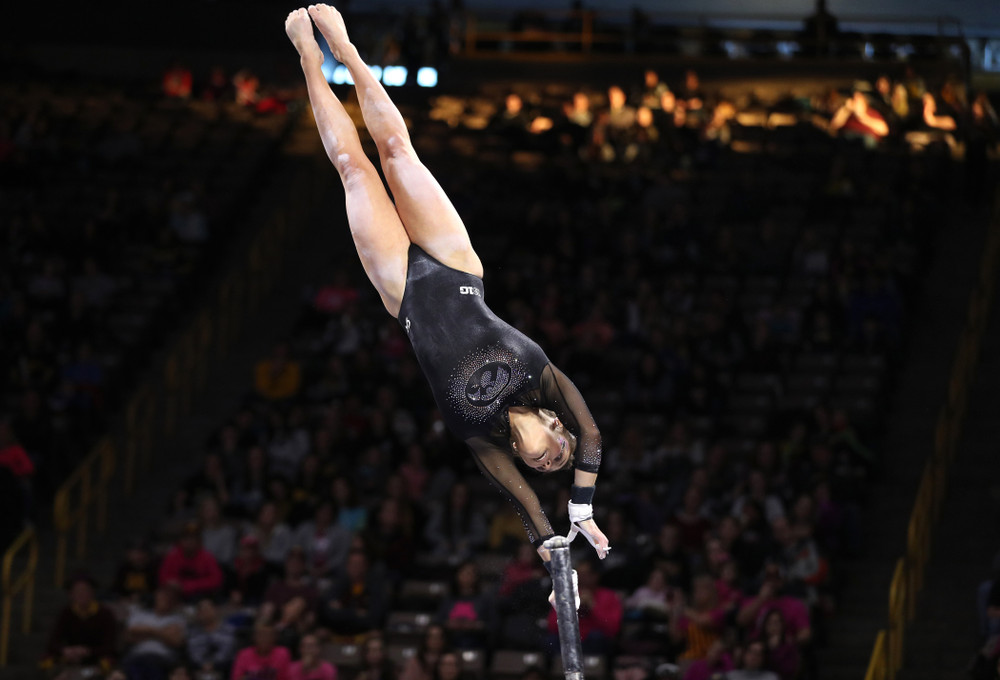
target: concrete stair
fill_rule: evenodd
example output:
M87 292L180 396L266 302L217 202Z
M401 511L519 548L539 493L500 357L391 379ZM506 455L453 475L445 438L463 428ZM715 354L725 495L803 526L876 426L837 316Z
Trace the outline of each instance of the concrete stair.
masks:
M844 565L847 583L838 599L838 610L829 621L827 645L819 652L819 673L822 680L857 680L865 675L878 631L887 626L889 586L895 565L905 550L906 529L923 465L931 453L937 416L945 397L952 364L985 239L985 230L972 219L957 219L954 228L941 229L934 247L934 256L918 300L909 308L917 315L909 332L907 349L890 404L891 411L885 427L885 436L877 448L884 460L884 481L874 486L864 513L865 544L863 556ZM971 609L971 593L955 603Z
M943 508L942 519L933 536L933 546L923 592L918 602L916 617L907 634L905 663L899 680L948 680L967 677L967 669L981 643L975 606L976 591L980 582L990 577L992 559L1000 550L1000 497L996 494L1000 480L1000 458L996 455L1000 426L996 419L996 406L1000 400L1000 316L995 300L983 342L979 368L970 395L968 413Z

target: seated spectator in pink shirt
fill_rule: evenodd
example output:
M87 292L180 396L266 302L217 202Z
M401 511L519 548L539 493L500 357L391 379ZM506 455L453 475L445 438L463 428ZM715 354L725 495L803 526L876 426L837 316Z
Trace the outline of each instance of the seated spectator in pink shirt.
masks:
M600 573L590 561L586 560L576 566L580 598L579 619L584 654L605 654L611 651L620 630L623 617L623 605L618 595L613 590L600 586ZM548 630L550 634L550 642L556 643L558 632L556 613L553 607L548 616Z
M526 584L537 588L537 583L545 574L544 570L537 558L536 552L530 543L521 542L516 549L514 559L508 562L502 573L498 594L499 598L505 598L513 594Z
M321 648L316 635L309 634L302 638L299 649L301 660L291 664L289 672L289 680L337 680L337 671L334 666L320 657Z
M788 632L781 609L773 608L764 617L758 637L765 647L764 667L780 676L780 680L793 680L799 673L801 660L799 648L794 637Z
M786 633L800 645L807 644L811 639L811 629L808 606L800 599L789 595L781 594L784 586L784 579L778 566L771 564L766 569L765 578L757 596L746 600L738 613L737 622L741 627L749 627L755 632L761 631L765 620L769 612L776 609L782 614L786 628Z
M254 630L254 645L240 651L233 666L231 680L290 680L291 656L287 648L276 645L276 633L273 627L265 624L258 624Z
M202 547L200 526L195 522L189 522L185 526L182 534L175 545L164 558L159 570L159 584L175 583L179 588L182 598L189 601L216 594L223 586L223 574L215 558Z
M34 465L23 446L19 443L9 422L5 419L0 419L0 466L6 467L19 479L23 480L32 476L35 471Z

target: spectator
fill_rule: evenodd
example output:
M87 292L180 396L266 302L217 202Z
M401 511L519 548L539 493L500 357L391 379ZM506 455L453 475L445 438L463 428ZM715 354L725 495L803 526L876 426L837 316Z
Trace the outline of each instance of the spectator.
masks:
M849 137L861 138L867 145L872 146L878 143L889 134L889 127L882 115L873 107L869 105L867 97L863 92L856 90L852 94L836 112L830 123L831 132L838 132Z
M226 99L226 95L229 85L224 69L220 66L214 66L211 71L208 79L202 92L202 99L208 102L219 102Z
M237 541L237 528L222 518L218 499L214 496L207 496L202 499L199 509L199 519L202 532L202 543L204 547L216 560L221 567L231 565L235 557Z
M614 649L614 644L620 630L623 617L623 609L622 602L614 591L600 586L600 573L589 559L577 564L577 570L580 599L579 622L583 653L607 655ZM548 615L548 629L551 643L555 644L557 640L558 630L556 613L554 607Z
M213 496L218 504L226 505L229 501L229 484L227 480L222 454L212 452L205 457L203 469L187 480L184 488L189 498L196 499L206 496Z
M269 471L273 474L279 476L289 483L297 479L303 461L309 453L310 445L310 437L302 422L303 418L301 410L296 408L291 411L287 418L277 414L272 414L272 429L270 441L268 447Z
M209 599L204 599L198 602L194 622L188 631L187 648L188 657L196 669L200 679L205 680L210 676L214 680L227 678L236 650L236 635L233 627L222 619L213 601Z
M278 519L278 507L274 502L268 501L263 504L258 511L256 523L248 527L245 536L251 536L256 538L261 555L270 566L277 566L282 564L293 544L293 536L289 527Z
M273 607L276 612L280 612L284 607L294 600L301 599L308 610L313 611L318 603L318 592L315 584L308 571L304 552L299 547L295 547L289 553L284 564L284 570L282 578L271 583L267 590L264 600L266 605Z
M289 680L289 675L291 664L291 658L288 648L276 645L276 632L272 626L259 622L254 628L253 637L253 645L243 649L237 654L231 675L231 680Z
M676 594L668 584L666 574L662 568L655 568L650 572L646 583L638 588L624 603L626 614L630 619L668 619L672 608L672 602L675 598Z
M354 636L368 633L380 627L387 606L387 596L384 579L378 570L370 569L369 561L364 551L355 549L349 553L345 567L344 575L335 581L331 587L320 615L321 621L336 635Z
M377 517L374 526L369 526L365 534L365 542L374 561L382 565L394 580L407 573L415 558L416 550L412 536L404 525L398 500L385 497L379 505Z
M697 551L702 545L705 537L712 527L712 521L707 515L704 505L703 493L701 489L693 485L685 492L682 505L674 514L673 522L678 528L681 548L689 552Z
M269 477L268 461L264 449L258 445L254 445L247 451L243 468L236 478L232 488L231 501L235 509L245 516L256 516L267 495L267 485Z
M252 535L248 535L241 538L239 551L233 563L233 567L227 585L230 598L234 603L253 606L259 604L267 586L269 575L267 564L260 553L258 539Z
M238 105L243 106L251 106L255 105L258 99L258 92L260 85L259 78L247 69L242 69L235 74L232 80L232 83L235 89L235 100Z
M117 624L113 613L95 599L95 583L87 574L77 574L71 580L69 586L69 601L57 617L49 637L45 656L41 663L42 669L64 671L98 669L105 674L110 671L116 653Z
M164 558L159 570L159 581L161 585L173 584L178 587L181 595L187 602L216 594L223 586L223 574L215 558L201 545L201 527L195 522L190 522L185 526L181 536L175 545Z
M737 621L740 626L747 627L756 632L763 630L763 623L768 613L773 610L780 611L785 622L786 632L799 646L809 644L812 634L808 608L802 600L793 596L784 594L784 579L778 565L767 565L763 582L757 595L746 600L739 610Z
M400 675L400 680L434 680L434 675L439 659L449 648L447 634L445 628L438 624L432 624L425 628L421 643L415 654L409 657Z
M301 388L301 368L299 363L289 358L289 347L283 343L279 343L274 347L270 358L258 362L255 368L255 391L261 397L272 402L288 400L296 396Z
M454 575L450 597L442 602L437 614L437 620L444 625L449 634L449 638L455 646L463 649L484 647L489 633L496 627L496 613L492 599L482 591L478 569L474 562L466 561L457 568Z
M468 560L486 545L488 535L488 526L484 515L475 506L470 503L468 486L462 482L457 482L452 487L447 502L436 505L427 524L425 536L435 557L456 560Z
M313 626L318 605L319 593L307 574L304 556L300 548L294 548L285 560L284 577L271 583L265 594L263 603L258 615L259 620L274 621L282 644L289 647L297 646L299 635Z
M745 491L738 492L732 506L731 514L739 519L744 513L744 507L749 501L753 501L765 510L767 522L771 523L785 516L784 506L780 498L769 490L767 479L762 471L756 469L750 471L746 481ZM739 488L745 488L740 483Z
M313 519L301 524L295 535L294 544L303 549L309 570L315 579L329 577L342 570L350 547L351 533L337 522L333 501L324 501L318 508Z
M679 657L680 660L690 662L708 657L710 651L716 643L721 641L721 637L725 624L726 612L719 604L714 578L709 574L703 573L693 578L691 606L687 606L683 598L679 600L671 620L671 634L676 641L685 643L685 648Z
M337 670L333 665L320 657L320 644L316 635L310 634L302 638L299 649L301 659L291 664L288 679L293 680L337 680Z
M9 419L3 418L0 421L0 466L5 467L17 478L21 480L26 486L35 472L35 466L25 450L17 440Z
M506 506L500 508L494 515L490 523L489 546L490 550L508 550L513 549L523 544L524 534L523 524L519 516L512 506Z
M193 81L192 71L179 63L175 63L167 69L164 73L162 81L162 91L167 98L189 99L192 93Z
M446 651L440 655L435 669L434 680L461 680L466 677L462 667L462 661L460 657L456 652L450 651Z
M384 641L380 633L375 632L368 635L363 644L361 669L354 680L396 680L397 673L393 663L386 655Z
M336 505L338 524L353 534L362 531L367 527L368 515L367 508L358 501L356 490L349 478L343 475L339 475L331 481L332 497Z
M670 585L686 589L689 583L691 566L688 558L680 544L680 532L677 526L666 522L658 533L657 540L650 555L647 559L646 571L658 568L664 570Z
M696 659L688 663L682 664L686 669L683 676L683 680L706 680L717 677L725 677L733 668L733 661L725 644L721 639L716 639L709 647L704 657Z
M119 567L111 590L120 597L134 604L146 604L151 597L158 582L158 571L147 546L141 541L133 541L126 549L125 559Z
M535 550L529 543L522 542L516 547L514 559L509 561L503 569L498 592L498 598L506 598L524 587L532 589L540 587L540 582L545 573L537 558Z
M800 661L801 657L798 645L795 639L789 635L786 629L784 617L780 609L773 609L764 617L760 639L764 647L764 667L778 675L781 680L792 680L798 676L800 669Z
M497 113L491 122L491 127L505 136L512 145L518 146L524 143L533 118L525 111L523 99L517 93L509 93L505 99L503 110Z
M759 640L754 640L747 644L743 654L742 665L737 669L728 671L723 677L727 680L784 680L779 675L765 668L765 644Z
M154 593L153 609L135 608L125 622L126 653L122 663L129 680L166 680L171 669L178 660L184 647L186 622L177 608L177 591L170 585L161 584Z

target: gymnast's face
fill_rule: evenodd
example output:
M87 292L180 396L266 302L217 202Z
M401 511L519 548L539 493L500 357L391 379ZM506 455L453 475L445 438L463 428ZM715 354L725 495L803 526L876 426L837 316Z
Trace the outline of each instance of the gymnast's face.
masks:
M543 472L550 472L564 468L570 463L575 442L573 436L563 425L558 418L543 411L539 411L529 415L519 424L512 446L513 451L528 466Z

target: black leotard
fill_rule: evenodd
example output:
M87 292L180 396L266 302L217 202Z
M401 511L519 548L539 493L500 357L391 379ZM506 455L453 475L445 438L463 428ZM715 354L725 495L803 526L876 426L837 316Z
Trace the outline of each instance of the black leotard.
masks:
M601 435L578 389L549 360L537 344L498 317L485 304L483 279L440 263L416 245L410 246L406 287L397 318L406 331L447 426L470 446L480 470L515 504L531 540L535 545L554 534L535 494L517 468L510 447L508 409L518 404L552 409L566 427L577 437L574 466L578 469L597 473L601 459Z

